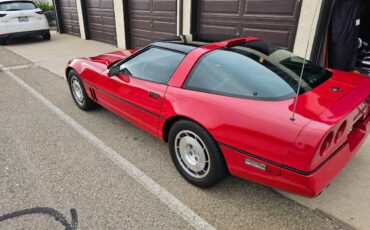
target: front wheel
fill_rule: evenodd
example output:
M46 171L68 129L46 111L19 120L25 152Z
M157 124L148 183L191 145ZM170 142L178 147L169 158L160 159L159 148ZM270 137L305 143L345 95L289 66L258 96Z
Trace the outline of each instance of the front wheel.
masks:
M196 123L186 120L182 120L175 123L172 127L169 134L169 148L173 162L180 173L185 179L196 186L205 188L210 187L220 182L227 174L227 168L222 153L217 144L210 135L209 133Z
M89 98L86 92L83 84L80 78L76 72L72 70L68 73L68 82L71 93L74 100L77 106L81 109L85 111L91 110L96 108L99 105Z

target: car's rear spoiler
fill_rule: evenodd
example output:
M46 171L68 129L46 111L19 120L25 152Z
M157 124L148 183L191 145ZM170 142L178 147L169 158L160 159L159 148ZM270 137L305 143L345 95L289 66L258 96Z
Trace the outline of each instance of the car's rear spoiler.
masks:
M258 38L252 37L243 37L241 38L236 38L223 41L218 43L219 44L224 47L229 47L238 46L244 44L245 42L258 40Z

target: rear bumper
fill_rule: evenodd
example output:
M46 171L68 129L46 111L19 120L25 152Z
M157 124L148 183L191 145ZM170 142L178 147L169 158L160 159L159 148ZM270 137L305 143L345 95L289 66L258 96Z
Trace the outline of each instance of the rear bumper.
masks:
M0 34L0 38L16 38L29 36L38 35L42 35L46 33L50 32L49 29L45 29L43 30L27 31L23 32L19 32L4 34Z
M229 169L230 173L235 176L281 190L309 197L314 197L320 194L341 171L357 152L368 135L370 131L370 116L368 116L367 120L361 123L357 123L352 132L348 136L348 140L323 164L311 172L304 172L275 164L274 163L254 158L250 155L224 145L220 145ZM246 159L249 159L267 166L267 170L265 171L249 166L244 163Z

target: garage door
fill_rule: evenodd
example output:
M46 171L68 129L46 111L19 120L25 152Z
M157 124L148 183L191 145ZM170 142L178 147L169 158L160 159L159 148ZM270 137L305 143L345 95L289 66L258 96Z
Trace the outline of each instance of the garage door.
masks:
M76 0L59 0L60 16L59 18L61 26L61 32L77 36L80 36L80 30L78 18Z
M177 0L129 0L128 7L130 34L131 48L139 48L144 46L154 41L162 40L168 38L173 38L177 33Z
M116 39L116 35L115 18L114 11L113 0L86 0L86 7L88 19L87 19L89 38L95 40L116 45L117 44Z
M197 33L200 38L205 39L211 39L209 34L217 34L226 35L231 37L244 36L256 36L278 45L293 50L294 41L301 7L301 0L213 0L200 0L198 3L198 14Z

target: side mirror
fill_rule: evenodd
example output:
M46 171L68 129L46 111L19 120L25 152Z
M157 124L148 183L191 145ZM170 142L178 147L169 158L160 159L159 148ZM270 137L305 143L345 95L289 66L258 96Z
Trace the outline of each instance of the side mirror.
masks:
M116 75L116 77L124 82L129 83L130 81L130 77L122 74L120 73Z
M123 71L122 71L120 66L115 66L110 69L108 74L109 76L109 77L118 79L124 82L129 83L130 81L130 77L128 76L131 76L130 72L126 69L128 68L124 68Z
M120 72L120 66L113 66L109 71L108 75L110 76L108 77L117 76Z

